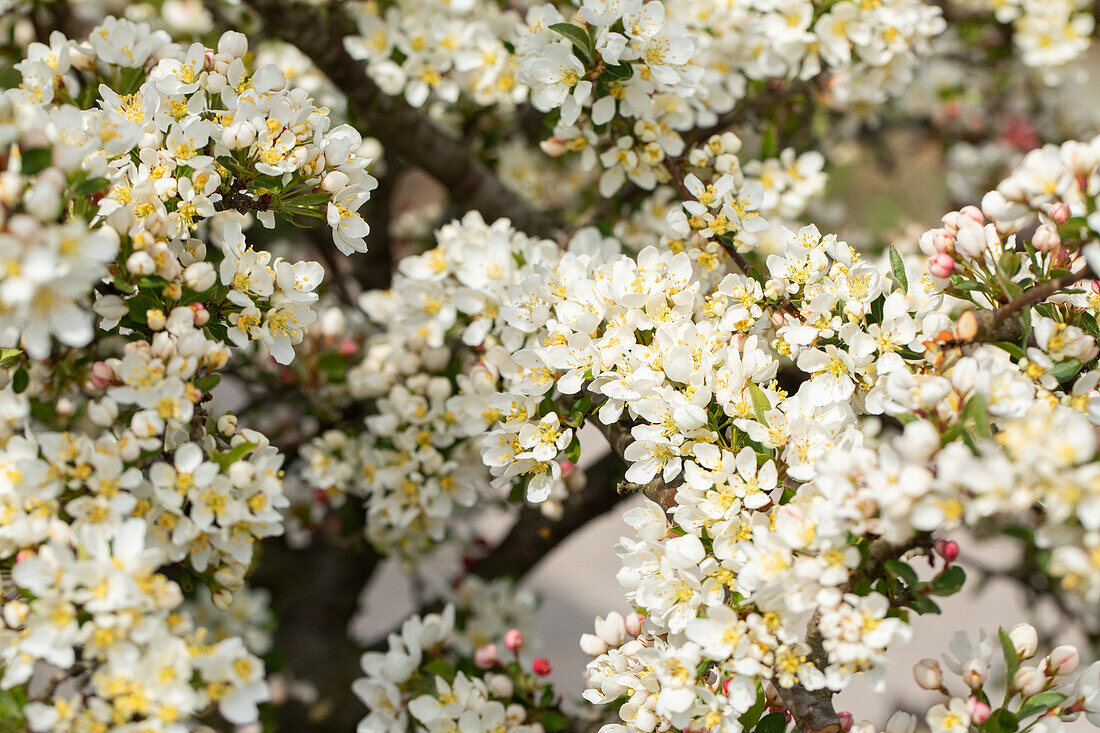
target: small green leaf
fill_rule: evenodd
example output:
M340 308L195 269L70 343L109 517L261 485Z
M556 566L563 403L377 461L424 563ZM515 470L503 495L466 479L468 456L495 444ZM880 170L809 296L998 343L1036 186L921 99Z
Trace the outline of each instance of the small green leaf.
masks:
M0 350L0 366L4 365L8 361L22 354L22 350L17 348L4 348Z
M1012 680L1016 673L1019 663L1019 656L1011 639L1007 633L1003 628L999 628L998 633L1006 665L1006 675L1005 679ZM1011 695L1011 690L1006 695L1005 701L1006 703Z
M959 565L955 565L949 568L932 582L933 591L940 596L948 596L957 593L962 587L966 579L965 571Z
M224 472L234 463L256 448L257 444L245 442L235 446L229 450L221 453L215 453L212 458Z
M554 710L548 710L538 716L538 720L545 731L563 731L567 729L568 725L568 719L561 713Z
M444 678L449 683L455 679L456 674L456 670L451 664L440 658L436 658L431 660L422 667L423 671L428 674Z
M1050 374L1060 383L1067 381L1079 373L1083 365L1080 361L1073 359L1068 359L1057 364L1051 369Z
M886 560L885 566L886 570L905 581L910 586L915 586L920 582L917 574L913 568L907 563L896 559Z
M755 729L755 733L784 733L787 726L785 715L780 712L774 712L763 717Z
M549 28L565 37L571 41L577 56L587 66L594 65L595 57L594 45L591 37L586 30L577 25L562 22L551 25Z
M578 464L581 456L581 445L576 435L574 435L572 440L566 448L564 452L565 458L571 463Z
M905 605L919 614L941 614L941 609L937 604L925 595L917 594Z
M72 192L74 197L80 197L89 195L97 192L109 185L108 179L101 177L97 177L82 181L74 187Z
M214 389L220 382L221 378L221 374L208 374L194 381L195 387L202 393L208 393Z
M587 417L592 407L593 401L591 395L586 394L577 400L570 409L566 422L573 427L579 427Z
M765 417L766 412L771 409L771 404L767 396L761 388L752 381L748 381L747 384L752 400L755 413L758 421L766 426L767 424Z
M22 173L26 176L32 176L49 167L52 161L52 150L49 148L33 148L21 152L22 166Z
M1059 705L1067 699L1067 695L1052 691L1047 691L1035 695L1027 699L1017 713L1017 718L1022 719L1038 713L1044 713L1050 709Z
M19 394L25 391L29 383L29 375L25 368L21 367L16 370L12 377L12 388L15 393Z
M889 254L892 272L895 280L900 287L903 293L908 293L908 283L907 276L904 264L900 254L892 244L889 249Z
M609 82L615 82L624 80L630 78L633 74L633 67L630 63L618 64L620 65L607 66L602 75L602 79Z

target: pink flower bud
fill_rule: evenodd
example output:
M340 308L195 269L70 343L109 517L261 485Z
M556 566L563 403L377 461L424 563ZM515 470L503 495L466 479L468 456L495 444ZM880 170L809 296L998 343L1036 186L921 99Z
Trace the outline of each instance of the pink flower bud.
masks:
M94 387L98 389L102 389L107 387L114 381L115 377L114 371L109 365L102 361L98 361L93 364L91 371L91 380Z
M517 628L512 628L507 631L504 636L504 645L510 650L514 652L518 650L523 645L523 637L521 632Z
M476 649L474 657L475 664L479 669L486 670L498 665L498 659L497 648L495 644L487 644Z
M932 242L937 252L945 252L954 245L954 237L944 228L932 230Z
M191 303L189 306L193 313L194 325L198 327L204 326L209 322L210 314L203 304L199 303Z
M532 670L536 675L545 676L551 673L552 669L548 659L541 657L535 659L532 663Z
M1052 206L1049 215L1056 223L1064 223L1070 218L1070 209L1068 205L1063 202L1058 202Z
M645 617L635 612L630 612L625 618L625 625L627 633L632 637L636 637L641 633L642 623Z
M358 352L358 344L351 338L342 340L338 348L339 355L346 358L353 356Z
M1090 289L1095 293L1100 293L1100 280L1093 280L1090 284Z
M970 205L962 208L959 212L960 217L967 218L980 225L984 225L985 219L983 212L977 206Z
M1080 659L1078 649L1071 645L1061 645L1052 650L1048 656L1047 661L1047 667L1048 673L1052 675L1063 676L1071 673L1076 670L1079 665Z
M942 279L949 278L953 271L955 266L955 261L952 256L942 252L932 255L929 261L929 271L932 276Z
M1048 252L1053 250L1061 244L1061 239L1056 228L1051 224L1047 223L1038 227L1032 239L1032 243L1036 250L1043 252Z
M989 705L979 700L974 695L967 699L967 707L971 718L973 722L979 725L989 719L991 712Z
M838 716L842 731L850 731L854 723L854 716L849 712L843 711L838 713Z
M959 545L954 541L940 539L935 542L935 551L948 562L954 561L959 555Z

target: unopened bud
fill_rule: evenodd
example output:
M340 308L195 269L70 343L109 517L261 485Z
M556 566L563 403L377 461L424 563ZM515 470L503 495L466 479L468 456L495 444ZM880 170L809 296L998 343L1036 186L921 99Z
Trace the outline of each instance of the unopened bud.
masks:
M935 551L948 562L953 562L959 556L959 546L955 541L939 539L935 543Z
M942 671L937 661L929 658L925 658L916 664L913 671L915 680L922 689L929 690L936 690L942 687L943 680Z
M991 711L990 706L982 701L978 700L974 695L967 699L967 706L972 722L980 725L990 718Z
M1062 676L1067 675L1076 670L1079 665L1080 657L1077 648L1071 645L1061 645L1052 650L1048 656L1046 665L1048 672L1052 675Z
M1032 239L1032 243L1036 250L1043 252L1049 252L1057 248L1061 243L1061 239L1055 226L1046 222L1038 227Z
M476 649L474 657L475 665L480 669L487 670L497 665L498 661L497 647L493 644L487 644Z
M916 733L917 725L918 721L915 715L901 711L897 711L888 720L885 727L885 733Z
M608 651L608 646L606 642L598 636L594 634L584 633L580 639L580 648L588 657L596 657Z
M1038 642L1037 632L1035 628L1029 624L1025 623L1021 623L1012 627L1008 633L1010 639L1016 652L1020 659L1028 659L1033 656L1036 650Z
M524 640L522 634L518 629L512 628L507 631L504 636L504 644L509 650L514 652L521 648Z
M1022 666L1016 672L1012 680L1013 688L1021 693L1027 698L1043 690L1046 682L1044 676L1036 667Z
M532 664L532 670L536 675L543 676L549 675L552 670L549 660L545 658L541 657L534 660Z

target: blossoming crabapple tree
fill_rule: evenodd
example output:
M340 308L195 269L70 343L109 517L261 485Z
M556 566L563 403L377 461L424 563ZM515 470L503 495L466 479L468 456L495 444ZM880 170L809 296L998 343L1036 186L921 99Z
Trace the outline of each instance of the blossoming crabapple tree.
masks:
M838 708L833 697L859 677L881 691L890 656L913 636L912 620L969 585L956 538L974 548L970 574L1006 574L1030 598L1047 597L1100 653L1100 364L1100 101L1082 93L1096 9L1081 0L583 0L580 5L474 0L163 2L0 2L0 348L0 725L33 731L344 730L839 733L914 733L919 718L902 710L882 721ZM943 664L929 657L914 668L914 683L943 697L920 718L933 733L1055 733L1080 716L1100 726L1100 665L1080 670L1082 651L1054 644L1036 618L951 643ZM515 583L575 530L627 501L621 542L623 605L576 634L589 662L580 695L548 683L554 648L536 654L533 595ZM855 149L895 176L898 135L933 148L941 163L920 174L949 190L954 209L924 233L858 230L860 203L825 187ZM453 580L387 636L355 646L346 633L360 593L383 557L395 557L419 588L434 557L463 555ZM1020 560L1001 572L984 566L982 538L1015 542ZM487 510L510 511L511 528L495 542L480 537Z

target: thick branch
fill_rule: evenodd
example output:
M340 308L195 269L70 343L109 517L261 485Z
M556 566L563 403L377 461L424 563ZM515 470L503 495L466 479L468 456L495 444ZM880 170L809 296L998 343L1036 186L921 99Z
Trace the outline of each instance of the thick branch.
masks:
M311 59L348 98L349 108L366 123L367 131L381 141L386 151L427 172L439 181L463 208L479 210L488 220L507 217L519 229L531 235L550 236L559 226L553 217L532 207L504 184L458 140L450 137L399 97L386 95L365 72L364 64L352 58L344 48L344 37L357 33L355 25L339 4L330 2L320 6L288 0L250 0L249 4L266 23L265 32L296 46Z
M1051 296L1083 280L1097 277L1087 264L1083 269L1075 273L1047 281L1031 288L996 310L970 310L960 316L957 327L957 334L960 341L994 342L999 341L1017 341L1022 335L1023 323L1020 312L1044 301Z

